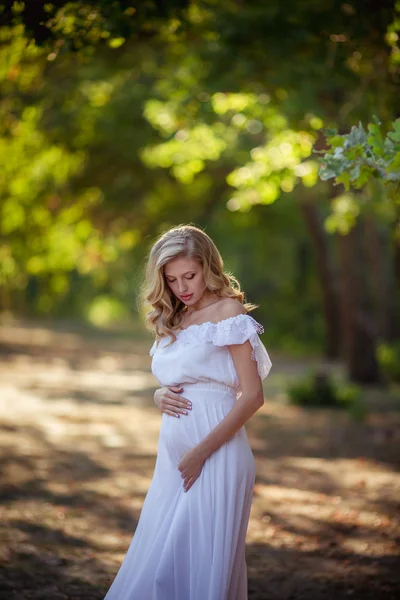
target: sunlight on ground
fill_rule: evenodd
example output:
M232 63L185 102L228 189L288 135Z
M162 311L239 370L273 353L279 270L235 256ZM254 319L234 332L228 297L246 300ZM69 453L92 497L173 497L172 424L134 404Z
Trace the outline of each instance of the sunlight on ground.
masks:
M77 576L86 581L102 581L105 585L120 563L131 540L153 474L161 416L154 405L152 395L157 384L149 369L148 345L133 343L131 353L117 341L107 341L105 349L74 335L35 331L37 338L30 352L25 346L17 347L0 365L1 386L0 421L1 428L0 451L3 456L2 487L6 501L0 505L0 518L3 524L0 555L3 561L17 561L22 552L43 557L44 563L64 564L63 575ZM301 567L304 577L325 579L382 575L379 562L396 556L396 541L400 533L396 508L400 490L400 477L395 467L398 450L399 412L385 417L371 414L365 424L353 423L346 414L323 411L308 412L296 407L287 406L269 391L266 404L245 427L257 462L257 475L247 539L249 577L260 578L260 574L294 572ZM74 350L66 350L66 338Z

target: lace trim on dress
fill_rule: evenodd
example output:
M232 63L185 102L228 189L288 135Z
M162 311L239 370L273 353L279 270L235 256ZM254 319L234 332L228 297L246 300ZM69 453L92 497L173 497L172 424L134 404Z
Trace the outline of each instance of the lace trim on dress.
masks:
M216 346L223 346L228 345L241 344L249 340L252 346L251 358L257 362L257 367L259 375L263 380L268 374L272 365L267 350L257 335L264 332L264 327L248 314L240 314L235 316L224 319L216 323L210 321L199 324L193 324L184 329L176 331L177 341L178 342L188 346L204 343L212 343ZM155 340L149 352L151 356L156 352L157 344ZM167 338L162 338L161 342Z
M241 344L248 340L250 341L252 348L251 358L257 362L257 369L261 379L267 377L272 365L270 358L266 349L259 337L264 331L264 327L248 314L242 314L225 319L215 324L211 329L211 342L218 346L237 344Z

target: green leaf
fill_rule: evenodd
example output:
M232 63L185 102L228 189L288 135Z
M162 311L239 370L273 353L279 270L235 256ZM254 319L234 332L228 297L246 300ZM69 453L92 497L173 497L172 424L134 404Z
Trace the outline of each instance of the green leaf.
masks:
M330 145L332 149L334 149L338 147L343 147L344 143L344 136L336 135L328 139Z
M368 126L368 130L370 131L370 135L367 138L367 143L372 147L375 154L382 155L384 151L384 142L381 131L378 125L370 123Z
M363 127L361 121L358 127L353 126L349 134L344 137L346 137L345 148L349 148L350 146L361 145L365 144L367 140L367 136L366 132Z
M325 181L332 178L336 177L336 173L331 169L326 167L321 167L319 170L318 174L322 181Z
M400 144L400 118L398 119L392 123L394 131L391 131L387 134L390 139L394 142L398 144Z
M322 129L322 131L325 137L328 137L326 138L337 136L337 132L338 133L336 128L326 128Z
M356 164L349 172L350 181L353 182L359 178L360 174L360 164Z
M349 173L345 172L344 171L341 175L337 176L337 179L336 179L338 183L342 183L347 191L350 189L350 178Z

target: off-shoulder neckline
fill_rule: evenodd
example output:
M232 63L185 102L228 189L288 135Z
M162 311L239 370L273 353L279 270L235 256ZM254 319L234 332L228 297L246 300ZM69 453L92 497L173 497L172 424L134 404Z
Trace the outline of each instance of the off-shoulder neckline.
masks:
M240 313L240 314L225 318L220 320L216 322L210 321L206 321L202 323L197 324L197 323L189 325L189 326L183 329L179 329L175 330L175 334L180 334L193 328L200 328L206 325L218 325L227 321L234 320L232 319L236 319L239 317L249 317L254 320L252 316L247 313Z
M255 328L258 333L263 333L263 326L250 315L247 313L240 313L240 314L225 318L216 322L210 321L206 321L202 323L194 323L183 329L178 329L174 331L176 337L176 341L180 340L182 343L189 340L193 339L193 337L198 340L203 337L203 328L206 326L213 326L217 329L213 329L214 333L219 331L218 327L228 322L233 322L248 321L252 322ZM158 343L163 343L162 340L168 340L170 336L164 336L158 339L155 339L152 347L150 351L151 356L158 346ZM199 333L197 337L193 335L192 330L194 330ZM207 329L205 334L207 337ZM202 334L199 334L201 330Z

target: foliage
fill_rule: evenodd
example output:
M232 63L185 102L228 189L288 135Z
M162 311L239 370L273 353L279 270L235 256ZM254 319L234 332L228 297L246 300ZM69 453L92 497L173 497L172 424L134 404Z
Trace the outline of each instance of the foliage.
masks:
M291 403L303 406L307 408L338 408L347 409L354 418L359 419L363 419L365 411L361 393L361 388L354 384L339 383L325 373L319 372L314 372L309 374L303 379L289 385L287 390L289 397Z
M284 12L278 3L256 1L249 7L228 1L217 3L193 3L187 17L187 29L175 28L166 38L173 43L167 51L168 62L175 67L168 80L156 85L157 100L152 99L146 104L145 116L163 138L158 144L147 146L141 154L147 166L166 168L182 183L190 185L198 174L206 170L208 161L217 161L227 166L226 182L235 189L227 204L228 209L247 211L256 204L271 204L284 193L290 193L299 182L310 188L317 183L317 162L310 158L318 130L324 125L335 121L344 126L354 112L365 117L367 107L378 107L385 118L393 113L396 102L396 66L389 71L388 45L394 43L392 2L384 2L378 14L373 15L378 34L368 35L372 7L356 1L346 4L334 1L329 11L322 10L319 3L286 3ZM298 58L299 73L294 76L293 56ZM192 42L194 31L204 43ZM360 88L368 89L369 94L360 94ZM390 25L392 34L384 39Z
M400 64L400 1L396 0L394 4L393 11L393 21L389 24L385 38L387 43L391 50L391 61L392 69L396 70Z
M400 383L400 342L387 343L381 342L377 348L377 356L382 372L389 381Z
M132 0L74 0L53 0L49 3L45 0L26 1L2 0L0 4L0 24L13 26L22 24L26 35L34 40L38 46L54 44L54 48L78 51L104 42L116 49L132 36L153 37L165 21L171 18L183 17L182 10L188 6L188 0L168 0L168 2Z
M282 191L291 192L298 180L309 186L316 184L316 162L311 160L303 161L310 156L315 135L310 131L294 131L288 128L286 119L276 107L270 106L268 96L249 93L223 93L219 92L207 98L207 113L204 115L204 98L192 103L192 111L190 115L175 101L170 100L165 102L150 100L146 103L145 116L149 121L167 140L143 149L141 157L149 167L171 168L171 173L184 184L192 183L196 175L206 169L207 161L223 161L227 166L226 182L237 190L230 197L226 207L231 210L249 210L254 204L269 204L275 201ZM250 159L243 164L246 154Z
M359 126L353 126L349 133L339 135L336 129L328 129L324 131L331 149L317 152L325 155L320 160L319 175L322 181L332 179L335 185L343 184L346 192L333 198L331 213L326 221L326 227L329 232L337 231L346 235L354 226L361 212L372 211L378 219L383 219L393 226L395 237L400 236L400 118L391 124L391 129L384 134L379 119L374 115L373 122L369 123L366 131L360 121Z
M98 295L88 307L87 312L87 318L89 322L102 327L120 322L126 319L127 323L129 319L129 313L127 307L115 298L104 295Z
M134 311L138 277L150 239L172 224L189 221L207 228L238 275L251 300L262 304L268 333L276 343L292 349L294 341L314 348L324 340L324 318L321 308L321 285L316 273L316 259L299 205L306 196L316 198L323 217L327 212L327 186L317 180L317 161L310 154L321 127L336 124L341 130L375 112L387 123L396 110L398 66L388 64L397 44L391 1L384 0L378 9L363 0L333 1L327 6L315 0L305 3L256 0L250 3L222 0L160 2L152 1L2 2L6 9L0 18L0 154L5 167L0 183L0 300L1 306L31 307L32 311L77 310L96 319L107 313L113 316L117 305L107 309L104 298L114 298ZM91 299L100 293L99 305Z
M347 191L351 188L360 189L364 187L372 177L383 181L388 197L400 204L400 118L392 123L392 129L384 136L381 130L381 123L375 115L373 121L367 125L368 133L364 128L361 122L356 126L352 127L350 133L339 135L336 129L325 130L327 141L330 146L329 151L325 153L322 159L319 174L322 180L334 179L336 184L342 183Z
M53 309L61 299L66 298L71 282L71 273L92 277L92 289L107 282L109 266L138 242L134 232L110 227L108 232L97 216L105 210L105 190L98 179L84 182L83 175L89 167L87 148L95 139L95 131L103 103L99 101L99 86L91 85L85 80L79 82L76 92L83 107L79 112L78 98L60 98L66 85L49 85L49 69L45 60L46 52L26 42L20 27L0 29L0 87L3 97L0 107L0 159L3 166L0 182L0 288L5 290L41 289L37 298L29 297L31 311L47 312ZM53 77L57 76L58 70L53 66ZM70 86L75 81L71 75ZM74 184L80 178L81 185Z

